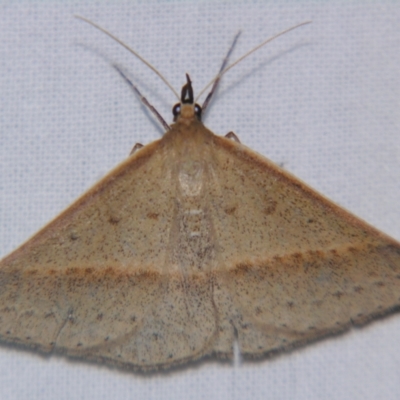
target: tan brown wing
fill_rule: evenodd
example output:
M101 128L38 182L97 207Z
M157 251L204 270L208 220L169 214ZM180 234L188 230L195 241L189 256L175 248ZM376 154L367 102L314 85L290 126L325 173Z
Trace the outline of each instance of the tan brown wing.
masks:
M221 263L216 272L214 299L221 320L225 320L224 331L229 331L232 324L237 332L240 349L243 355L253 357L293 346L364 323L373 318L388 313L400 306L400 244L340 208L268 160L241 145L223 138L215 137L218 157L214 169L216 182L222 197L214 211L216 235L221 252L220 257ZM223 352L231 351L221 340L215 350Z
M159 141L145 147L117 168L61 215L24 245L0 263L0 340L36 347L43 351L55 350L70 355L147 370L181 363L214 353L230 357L236 333L241 351L246 356L257 356L345 329L353 322L361 322L389 311L399 303L399 245L395 242L337 207L276 166L236 142L214 136L200 122L179 122Z
M210 351L210 342L216 335L216 319L212 301L210 280L206 275L186 283L180 270L169 263L168 249L173 222L176 185L171 180L171 164L163 147L158 141L141 150L118 167L68 209L21 247L0 263L0 340L30 346L46 352L54 350L75 356L132 366L141 369L155 368L199 357L206 351Z

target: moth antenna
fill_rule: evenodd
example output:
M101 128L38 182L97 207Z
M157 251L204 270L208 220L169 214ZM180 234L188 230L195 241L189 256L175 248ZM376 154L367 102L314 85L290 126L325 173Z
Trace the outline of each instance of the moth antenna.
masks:
M115 36L105 29L90 20L78 15L75 15L75 18L79 19L91 25L107 35L118 43L139 59L143 63L152 70L155 74L159 76L162 80L175 95L179 101L180 98L177 92L162 74L153 66L136 52L131 48Z
M238 32L235 36L233 41L223 61L218 74L214 81L213 85L202 106L202 112L204 113L211 99L211 98L215 92L219 83L221 76L221 74L225 68L227 64L231 54L234 48L241 33L241 31L238 31Z
M166 121L165 121L161 115L156 109L142 94L136 86L125 74L118 65L113 65L113 66L116 70L121 76L131 87L137 95L142 103L149 109L164 128L167 132L170 128L170 127Z
M197 102L200 97L210 86L214 84L215 81L219 81L223 75L240 62L259 49L268 43L281 36L287 33L304 25L311 23L313 21L306 21L291 27L285 30L280 32L264 41L254 48L246 53L230 65L218 73L200 92L195 101ZM214 87L213 87L210 93L213 91ZM206 97L208 98L210 96L210 95ZM203 109L204 112L204 106Z

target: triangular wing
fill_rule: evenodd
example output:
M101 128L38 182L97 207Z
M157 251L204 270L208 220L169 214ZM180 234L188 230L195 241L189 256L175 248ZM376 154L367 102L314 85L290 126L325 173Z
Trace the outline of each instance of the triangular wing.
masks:
M144 370L153 369L199 357L209 350L217 328L209 281L201 278L190 282L190 288L186 287L179 270L167 264L170 229L173 224L176 185L171 182L169 161L163 146L157 141L145 147L119 166L31 239L0 263L0 340L32 347L45 352L54 350L73 356L119 364Z
M161 139L143 148L113 171L91 190L29 241L0 263L0 340L36 347L43 351L55 350L67 354L146 370L173 365L214 353L230 358L236 334L241 352L246 356L257 356L293 346L349 327L388 312L398 306L400 294L400 245L342 210L272 163L236 142L215 136L198 123L190 132L181 131L178 124Z
M224 316L225 324L220 337L234 325L241 353L248 357L255 357L299 345L312 340L348 329L351 325L361 325L376 317L384 315L400 307L400 244L334 204L268 160L243 146L219 137L214 137L218 147L218 163L226 168L214 168L215 178L223 197L219 207L215 209L216 233L221 251L221 263L216 276L214 287L214 299L218 312ZM223 339L215 349L223 353L229 351Z

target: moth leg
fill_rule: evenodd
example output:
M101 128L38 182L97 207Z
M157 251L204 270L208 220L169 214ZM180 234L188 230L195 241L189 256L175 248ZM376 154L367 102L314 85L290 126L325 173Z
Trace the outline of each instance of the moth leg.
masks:
M129 155L133 155L135 153L140 149L143 147L145 147L140 143L136 143L129 154Z
M237 143L241 143L238 137L234 132L231 131L229 132L225 135L226 138L231 139L237 142Z

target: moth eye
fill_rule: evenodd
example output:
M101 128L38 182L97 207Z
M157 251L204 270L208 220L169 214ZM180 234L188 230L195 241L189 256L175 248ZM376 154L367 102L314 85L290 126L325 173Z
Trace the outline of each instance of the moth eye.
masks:
M196 116L200 119L201 119L202 109L200 105L196 104L195 104L194 108Z
M173 108L172 112L174 116L175 117L176 117L180 114L181 110L181 106L179 102L178 104L176 104Z

